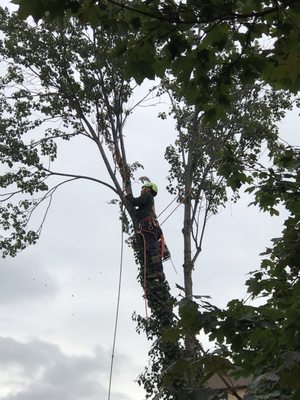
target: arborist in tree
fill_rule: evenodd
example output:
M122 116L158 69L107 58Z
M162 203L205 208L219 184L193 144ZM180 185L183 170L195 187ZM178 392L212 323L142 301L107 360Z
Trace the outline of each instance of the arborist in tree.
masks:
M152 279L157 279L161 281L165 281L165 275L163 271L162 259L166 260L166 259L170 258L170 254L166 248L161 228L159 226L155 212L154 201L154 197L158 194L158 189L156 184L152 182L145 182L142 187L141 194L138 198L134 198L129 189L125 189L127 193L126 198L133 206L137 207L137 214L139 221L140 234L142 235L146 249L146 268L147 278Z

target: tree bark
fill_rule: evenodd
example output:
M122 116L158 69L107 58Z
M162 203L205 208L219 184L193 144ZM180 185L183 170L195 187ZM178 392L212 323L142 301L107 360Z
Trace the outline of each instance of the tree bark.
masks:
M184 212L183 231L182 229L184 240L184 262L183 266L184 272L184 280L185 296L187 299L192 301L193 297L192 269L192 261L191 238L191 201L189 195L185 202L184 207Z

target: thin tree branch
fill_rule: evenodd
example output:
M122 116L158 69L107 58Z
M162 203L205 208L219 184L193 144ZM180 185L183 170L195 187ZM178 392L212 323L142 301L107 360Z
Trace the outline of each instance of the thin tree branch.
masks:
M279 11L277 6L264 10L260 12L244 13L231 13L218 16L214 17L204 18L180 19L179 15L176 12L176 17L169 18L163 15L159 11L158 13L154 13L138 9L117 1L113 0L108 0L108 2L120 8L121 9L125 9L136 13L142 15L156 19L162 21L168 22L176 25L185 24L209 23L211 22L218 21L222 22L227 21L235 21L247 19L252 18L257 18L265 16L273 13ZM297 2L299 0L288 0L284 3L285 8ZM284 9L283 5L280 9Z
M204 216L203 221L199 243L197 246L197 249L192 259L192 265L194 265L198 257L202 250L202 244L204 236L204 234L208 218L208 215L210 207L210 203L208 202L209 204L206 205L205 212Z
M64 173L56 172L50 170L44 167L43 166L43 170L52 176L57 176L70 177L76 179L81 179L93 181L98 183L107 187L113 191L117 194L119 194L117 190L111 185L106 182L103 181L89 176L73 174Z

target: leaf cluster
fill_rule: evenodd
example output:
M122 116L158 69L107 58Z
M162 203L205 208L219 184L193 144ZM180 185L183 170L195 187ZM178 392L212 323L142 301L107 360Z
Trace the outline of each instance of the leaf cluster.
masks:
M125 106L132 92L131 84L124 79L121 55L116 62L116 51L114 35L99 28L98 30L84 29L73 21L69 21L62 30L58 30L56 24L46 21L35 27L21 20L14 14L10 15L7 10L0 9L0 26L1 34L0 51L3 74L0 80L0 104L1 108L0 129L0 160L1 166L0 186L3 190L0 194L2 215L10 212L10 229L6 229L1 238L6 254L14 255L18 246L22 248L36 240L29 240L23 231L28 225L29 220L45 199L50 201L55 190L64 182L79 178L90 179L114 188L105 182L100 181L93 177L84 177L80 175L57 173L53 170L62 141L69 141L78 136L94 142L99 152L106 157L103 146L112 152L110 163L120 170L123 166L116 144L126 118L129 114ZM22 213L16 211L23 201L33 202L35 205L23 222ZM137 162L131 166L132 172L140 166ZM9 242L12 247L9 253ZM116 176L112 169L111 175Z
M255 378L245 399L264 398L277 399L282 398L296 400L299 396L299 382L295 379L300 367L299 359L300 352L298 336L299 328L299 267L299 197L299 152L289 146L281 146L273 148L272 153L274 157L274 169L263 174L261 184L256 190L256 203L264 210L274 214L273 208L275 204L282 203L290 213L284 224L284 229L281 237L273 239L273 246L265 251L261 265L261 269L253 272L247 282L249 295L253 299L264 299L263 303L258 306L248 306L243 301L235 300L228 304L228 309L224 311L217 329L213 329L211 337L222 343L229 345L231 357L236 367L240 368L241 373L248 375L253 374Z
M19 13L22 18L27 18L30 14L36 20L46 19L56 20L60 23L74 15L83 24L88 24L93 27L111 27L116 32L129 32L134 34L129 42L119 41L119 52L125 54L127 77L134 77L139 84L146 78L164 77L168 70L175 76L179 90L191 104L195 104L210 117L225 111L230 102L230 90L234 76L238 76L239 81L250 85L261 79L277 89L287 89L293 92L299 90L300 80L297 66L299 59L299 42L300 10L298 0L254 2L233 0L224 1L216 0L178 2L166 0L141 1L129 0L120 2L113 0L37 0L33 2L26 0L14 0L19 6ZM218 100L215 104L208 106L212 94Z

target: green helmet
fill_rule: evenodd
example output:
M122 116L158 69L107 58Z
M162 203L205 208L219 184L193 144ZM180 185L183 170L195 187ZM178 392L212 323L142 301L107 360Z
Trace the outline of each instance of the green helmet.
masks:
M155 196L158 192L158 188L156 184L152 182L145 182L142 187L144 188L147 187L145 188L150 188L155 194Z

